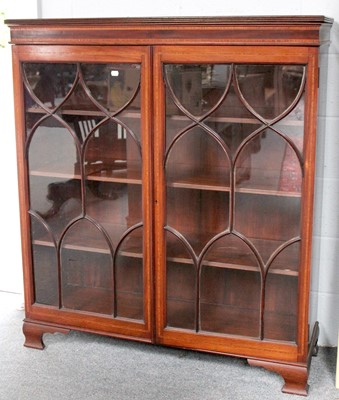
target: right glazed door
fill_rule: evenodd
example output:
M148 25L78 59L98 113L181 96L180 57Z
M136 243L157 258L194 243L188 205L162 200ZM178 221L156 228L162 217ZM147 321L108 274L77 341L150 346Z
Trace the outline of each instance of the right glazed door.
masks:
M308 269L309 213L313 206L304 181L311 181L313 172L309 165L313 158L312 129L304 128L311 125L310 81L314 79L314 60L304 51L288 51L250 48L241 49L241 57L234 48L172 48L160 47L155 54L155 70L157 74L157 102L156 169L161 172L156 177L156 258L158 289L157 333L160 343L175 344L178 340L188 347L232 353L270 357L277 350L281 359L296 358L303 353L306 326L304 306L308 299ZM260 355L256 347L260 343Z

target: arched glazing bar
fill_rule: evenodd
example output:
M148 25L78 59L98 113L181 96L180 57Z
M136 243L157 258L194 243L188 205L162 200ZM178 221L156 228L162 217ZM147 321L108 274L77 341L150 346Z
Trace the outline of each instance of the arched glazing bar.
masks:
M267 128L270 128L287 141L292 148L299 160L303 172L303 157L298 148L291 138L273 126L275 124L283 119L293 111L299 102L304 92L306 83L306 68L307 67L303 66L303 70L301 82L297 93L294 99L290 105L280 114L276 117L271 120L268 120L264 118L250 105L241 91L238 78L236 72L233 74L234 78L234 86L236 90L237 95L241 102L252 115L263 123L265 125L258 129L246 138L243 143L241 143L235 155L234 163L244 145Z
M116 246L116 249L113 255L112 263L113 293L114 304L113 305L113 317L116 318L118 314L117 309L117 292L116 277L117 257L119 253L119 251L124 241L129 235L135 231L140 228L143 228L143 223L141 222L132 226L127 230L124 233L121 237Z
M268 125L272 125L276 123L288 115L295 107L299 101L304 91L306 82L306 67L302 65L303 69L302 77L298 91L294 99L288 107L280 114L276 117L272 119L268 120L263 117L256 111L254 109L248 102L242 92L240 88L239 81L236 71L238 67L235 67L234 80L235 87L238 96L240 100L250 113L256 118L260 120L263 124Z
M175 229L167 225L164 228L164 230L169 232L175 236L183 245L189 254L192 260L194 267L196 271L196 278L195 301L195 318L194 316L195 324L194 322L196 332L200 331L199 330L199 316L200 300L198 295L197 297L197 292L200 285L198 281L199 280L198 257L197 257L193 248L185 237L179 232Z
M81 67L81 63L78 63L78 68L79 80L81 84L87 95L93 103L97 107L106 115L109 117L115 117L125 109L134 101L138 94L140 90L140 78L138 84L135 89L131 96L125 104L124 104L115 111L111 112L95 99L91 91L86 83Z
M79 69L77 65L76 69L76 73L75 78L72 84L64 98L59 104L52 108L46 107L35 93L28 80L27 73L24 67L22 67L23 71L22 75L23 79L23 82L25 87L32 98L47 114L55 114L67 101L71 96L72 95L79 80ZM64 65L62 64L60 63L60 65Z
M190 119L198 123L204 120L220 107L227 95L229 91L232 81L232 77L234 68L234 64L230 64L230 71L229 76L227 80L225 88L221 96L214 106L208 111L204 114L198 118L196 117L186 109L177 97L173 89L171 83L170 85L168 74L166 70L166 63L163 68L163 74L165 86L168 89L172 99L178 108Z
M290 246L296 243L301 241L301 237L298 236L298 237L291 238L291 239L282 244L272 253L267 262L265 265L265 269L264 273L265 277L265 279L267 275L271 266L271 265L279 254L284 250Z
M81 151L81 144L78 137L74 131L57 113L59 109L63 106L72 95L79 81L79 66L76 67L76 73L75 78L69 90L61 102L57 105L51 109L43 104L42 102L36 95L28 80L26 71L24 67L22 66L23 73L22 74L24 86L33 100L43 109L46 115L42 116L34 125L30 131L26 139L25 147L26 151L26 158L28 154L29 145L36 130L47 118L52 117L65 127L71 135L74 141L79 155Z
M117 118L115 117L106 117L98 124L90 130L83 143L83 147L81 153L82 160L86 159L85 158L86 149L89 141L95 133L95 131L105 124L110 121L112 121L122 126L130 136L133 140L137 146L141 158L142 156L142 146L139 140L131 129L123 122Z
M231 164L231 151L223 140L218 133L202 122L206 119L214 112L218 109L225 99L229 91L232 82L232 78L234 66L232 64L230 65L231 69L224 91L222 95L214 106L208 111L204 114L198 118L196 117L185 108L177 97L169 81L169 78L164 64L163 74L165 86L167 88L170 95L173 101L180 111L185 115L191 120L193 121L192 123L177 133L166 152L164 158L164 166L173 147L184 134L193 128L197 126L201 128L210 135L213 139L217 141L222 148L230 164Z
M50 235L52 239L53 244L57 249L57 242L54 235L47 222L41 217L39 213L33 210L28 210L29 215L30 215L34 218L41 224L43 225L46 230Z
M81 154L81 142L80 142L78 137L74 131L62 118L57 115L53 114L48 114L44 116L41 119L35 123L28 136L26 140L25 147L25 155L26 159L28 159L28 155L30 144L35 133L41 124L49 118L53 118L65 128L73 139L76 147L78 156L82 155Z
M285 250L289 248L295 244L301 242L301 238L299 236L297 237L291 238L291 239L281 244L271 255L267 261L265 265L265 269L264 273L263 282L264 287L263 294L263 311L261 315L262 320L261 323L262 328L261 331L261 339L262 341L265 337L265 314L266 296L268 276L271 267L273 263L280 254Z
M110 254L110 258L111 268L113 272L113 260L115 252L114 250L114 246L109 235L103 226L100 224L93 218L86 215L81 217L73 219L64 229L57 244L58 264L58 281L59 303L59 308L62 308L63 304L62 303L62 281L61 258L61 253L64 239L69 231L78 223L82 221L87 221L91 224L100 232L106 243L109 249ZM113 277L114 280L114 274Z
M204 258L210 248L220 239L228 236L233 235L240 239L247 247L251 252L257 262L259 268L261 280L261 303L263 299L262 291L263 293L263 280L265 269L264 262L259 252L253 243L245 236L238 232L234 230L227 229L212 238L205 246L197 258L197 290L196 295L198 300L197 311L197 331L199 331L201 322L200 311L201 276L202 265L204 260ZM263 307L260 307L260 325L259 329L261 333L263 330Z

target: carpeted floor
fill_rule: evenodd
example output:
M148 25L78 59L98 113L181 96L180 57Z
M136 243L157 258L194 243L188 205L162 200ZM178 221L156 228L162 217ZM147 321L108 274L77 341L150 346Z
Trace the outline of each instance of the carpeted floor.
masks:
M158 347L93 335L74 332L68 335L44 335L46 349L42 351L23 348L23 336L21 332L23 313L20 309L20 297L16 295L0 292L0 400L166 400L295 400L303 397L281 394L282 378L277 375L258 368L249 367L246 361L229 357L217 356L188 351ZM311 386L308 400L339 400L339 391L335 387L335 374L336 348L321 348L318 357L313 359L309 382Z

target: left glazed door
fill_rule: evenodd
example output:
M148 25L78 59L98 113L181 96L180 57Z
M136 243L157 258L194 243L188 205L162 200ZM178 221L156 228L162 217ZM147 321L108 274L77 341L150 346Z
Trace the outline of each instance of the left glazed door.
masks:
M24 236L24 270L30 284L26 286L26 306L28 319L106 333L133 337L151 341L152 309L150 275L150 192L150 125L149 94L150 86L149 67L150 57L148 47L120 48L68 46L40 46L38 51L34 46L17 46L14 50L14 65L16 76L16 101L24 104L24 118L17 116L21 202L21 212Z

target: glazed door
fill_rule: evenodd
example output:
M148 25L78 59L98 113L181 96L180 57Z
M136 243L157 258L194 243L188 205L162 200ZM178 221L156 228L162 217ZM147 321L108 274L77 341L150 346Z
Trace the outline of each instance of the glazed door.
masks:
M305 356L307 349L298 343L306 343L307 327L301 305L308 301L308 270L310 227L302 228L304 222L309 221L313 203L307 192L305 182L311 182L313 172L309 165L314 156L314 131L310 128L315 118L313 102L308 101L310 83L315 79L315 59L306 49L234 48L209 48L159 47L155 53L157 106L155 169L160 172L156 180L156 220L157 316L158 342L227 353L296 360Z
M27 209L23 211L23 218L31 235L25 242L26 273L31 284L26 290L29 317L81 328L138 337L149 341L151 331L150 254L150 181L149 82L149 48L120 48L41 46L38 51L33 47L17 46L14 51L18 81L17 89L24 103L25 115L19 147L21 152L23 184L27 187L29 195L25 200Z

